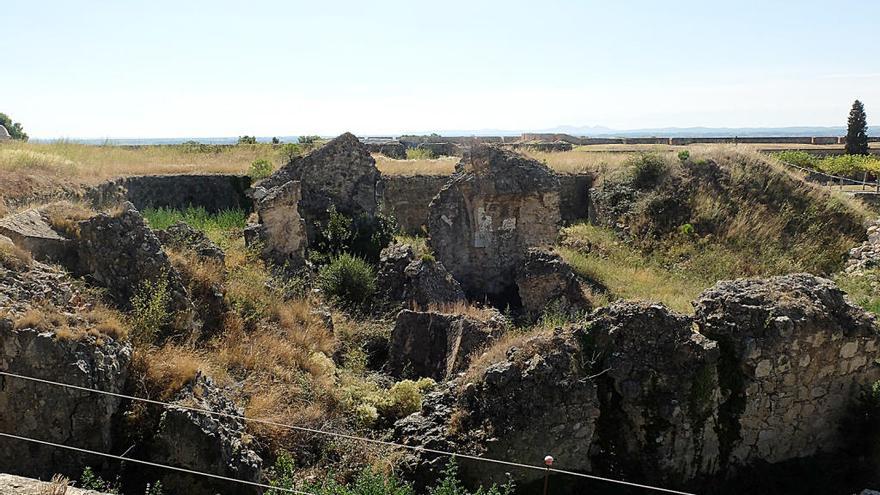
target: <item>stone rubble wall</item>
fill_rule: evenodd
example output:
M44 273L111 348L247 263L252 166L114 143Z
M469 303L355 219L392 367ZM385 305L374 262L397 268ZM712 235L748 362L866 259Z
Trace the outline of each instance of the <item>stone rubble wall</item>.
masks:
M139 211L148 208L164 208L183 209L190 206L203 208L210 213L233 209L251 210L251 202L246 193L251 184L250 178L244 175L203 174L196 175L177 174L167 175L134 176L116 179L103 183L88 190L85 195L97 207L120 204L125 201L131 202Z

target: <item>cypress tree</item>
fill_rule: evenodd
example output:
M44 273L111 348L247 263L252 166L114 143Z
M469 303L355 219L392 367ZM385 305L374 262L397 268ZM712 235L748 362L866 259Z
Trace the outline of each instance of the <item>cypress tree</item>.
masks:
M863 104L859 100L855 100L849 115L845 149L846 154L863 155L868 155L867 122Z

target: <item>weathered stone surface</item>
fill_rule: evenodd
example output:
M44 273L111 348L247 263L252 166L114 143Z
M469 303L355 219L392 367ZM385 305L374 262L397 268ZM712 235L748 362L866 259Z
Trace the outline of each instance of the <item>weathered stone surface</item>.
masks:
M560 186L560 212L562 221L569 224L581 220L587 219L589 215L590 195L590 190L594 181L594 176L590 173L573 173L569 174L559 174Z
M243 422L228 417L206 414L171 406L162 413L157 430L145 452L150 461L253 482L260 482L262 474L262 459L250 448ZM229 415L243 415L208 377L200 374L181 391L173 403ZM171 493L181 493L210 495L216 493L231 493L229 483L198 476L188 476L163 470L157 472L165 488ZM259 493L258 489L242 485L234 487L234 493Z
M516 282L520 299L524 310L533 317L540 315L549 307L555 305L555 310L571 313L589 311L593 308L589 298L590 290L578 277L567 263L557 254L549 250L538 248L531 248L528 253L523 264L516 272Z
M819 451L831 452L840 446L841 438L838 426L859 387L876 381L880 376L875 360L880 356L880 336L872 318L864 311L852 305L831 281L806 274L799 274L765 279L746 279L720 283L703 293L696 302L696 319L702 333L718 341L722 356L719 366L722 393L726 398L719 410L719 433L721 461L736 465L757 461L774 462L811 455Z
M428 224L430 237L429 241L437 257L452 273L461 284L468 296L480 299L486 296L504 303L515 297L515 271L525 257L528 248L551 244L555 241L560 221L559 204L559 180L547 167L538 162L505 150L486 146L476 146L460 163L456 172L431 203Z
M69 486L61 488L59 484L55 491L52 491L54 483L41 481L36 479L28 478L6 474L0 474L0 495L110 495L91 490L85 490Z
M372 216L376 214L381 193L381 176L369 151L353 134L345 133L305 156L297 157L258 185L267 189L284 185L287 181L299 181L302 185L302 195L299 207L300 214L306 222L306 228L310 242L314 242L318 227L328 219L328 209L333 205L338 212L350 217L355 217L361 214Z
M166 281L169 294L169 308L173 321L170 326L173 330L193 329L198 326L194 321L195 310L179 274L171 264L158 239L139 212L128 202L117 215L101 214L80 223L79 258L81 269L93 281L109 290L108 294L121 308L131 308L131 298L146 284L154 285L159 281Z
M30 252L36 260L58 263L69 266L76 262L76 250L72 241L56 232L43 217L38 209L30 209L0 219L0 234L9 238L18 246Z
M221 248L207 237L202 231L195 229L183 221L178 222L164 230L153 231L164 246L179 250L184 250L193 252L201 258L216 261L222 264L225 258L225 254Z
M411 247L405 244L395 244L382 250L378 275L379 286L390 300L402 302L408 305L426 310L431 304L440 305L456 303L465 301L465 295L460 285L441 263L432 259L416 259Z
M849 274L856 274L861 275L866 271L877 267L880 263L880 219L870 224L867 230L868 239L860 245L855 247L850 250L845 270Z
M449 179L448 175L420 175L388 176L383 176L384 183L382 204L383 212L394 217L400 229L410 235L424 235L426 230L430 202Z
M364 143L369 152L374 153L378 153L390 158L397 159L406 159L406 147L404 144L397 141L388 141L390 142Z
M694 331L689 317L672 312L659 303L619 302L598 311L592 317L587 335L590 342L587 353L598 357L593 369L603 373L595 378L599 391L601 415L598 421L598 450L593 463L607 473L616 469L627 476L664 485L678 486L700 474L711 472L717 467L718 442L715 430L720 393L716 368L719 355L717 343Z
M422 149L430 151L433 156L462 156L462 147L452 142L426 142L416 145L416 149Z
M73 280L66 271L55 266L49 265L34 261L28 266L20 270L7 269L0 263L0 308L14 316L22 314L35 305L46 304L57 307L64 307L73 297L75 293Z
M464 441L482 455L534 465L551 452L557 465L576 470L591 471L590 449L596 433L596 422L599 417L599 400L595 383L586 377L592 374L587 360L581 358L581 330L559 331L549 335L537 335L509 349L505 359L489 366L475 382L462 385L456 407L462 414L456 429L465 437ZM481 463L462 466L466 478L505 483L507 469ZM540 478L542 473L517 470L509 473L520 483Z
M403 310L397 316L391 339L389 369L392 375L399 377L429 377L438 380L446 380L466 368L473 354L503 333L504 327L500 317L483 321L471 316L447 314L436 312L422 312Z
M289 181L282 185L274 188L256 203L256 209L259 219L259 225L248 226L245 239L249 247L258 244L262 246L262 257L280 266L287 264L293 267L299 267L305 263L305 252L308 242L304 219L300 216L301 184L297 181Z
M184 209L188 207L201 207L210 213L234 209L250 211L251 202L244 192L250 187L250 178L245 175L201 174L174 174L162 175L134 176L114 179L90 188L86 192L86 196L95 206L100 208L130 202L139 210L150 208L161 208Z
M0 431L57 443L76 445L82 448L106 452L112 448L111 419L118 409L121 400L115 397L70 389L5 376L0 378ZM11 330L0 325L0 369L17 374L122 394L131 354L131 346L104 338L102 345L96 345L94 339L71 340L59 339L51 332L41 333L32 329ZM0 467L6 471L31 476L51 477L55 473L78 475L84 467L100 462L95 457L0 437Z

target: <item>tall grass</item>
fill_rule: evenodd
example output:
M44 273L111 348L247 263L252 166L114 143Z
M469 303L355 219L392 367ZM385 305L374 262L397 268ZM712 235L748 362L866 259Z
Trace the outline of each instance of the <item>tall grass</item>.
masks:
M209 213L202 207L189 207L184 210L160 207L162 208L147 208L142 213L149 226L154 229L163 230L178 222L183 221L195 229L203 231L215 242L221 241L224 237L233 232L239 232L246 226L248 214L243 210L239 209L224 210L216 213Z

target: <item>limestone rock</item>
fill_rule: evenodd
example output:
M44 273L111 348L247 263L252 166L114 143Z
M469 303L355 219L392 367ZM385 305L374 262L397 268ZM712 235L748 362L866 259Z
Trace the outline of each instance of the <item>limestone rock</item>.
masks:
M79 489L69 485L61 491L52 491L54 483L41 481L36 479L28 478L6 474L0 474L0 495L41 495L54 494L73 495L110 495L95 491Z
M184 250L193 252L201 258L216 261L222 264L225 258L225 254L221 248L207 237L202 231L195 229L188 224L182 221L178 222L164 230L153 231L164 246L180 250Z
M619 302L599 310L592 316L587 336L590 342L587 354L599 356L593 368L601 371L596 378L603 416L614 419L602 424L599 446L604 452L594 457L594 463L605 472L611 472L615 467L623 474L666 486L679 486L701 474L712 472L717 467L718 443L715 427L721 393L718 385L717 366L719 355L717 343L694 331L689 317L669 311L664 305L644 302Z
M303 265L305 261L305 251L308 243L304 221L300 215L301 189L301 183L297 181L290 181L272 189L261 199L256 204L256 209L259 219L259 225L250 226L246 232L245 240L249 246L261 244L263 257L280 266L287 264L295 268Z
M466 369L474 352L480 349L503 333L504 329L500 318L483 321L469 316L417 311L403 310L397 316L391 339L389 369L392 375L399 377L429 377L438 380L445 380Z
M591 291L578 277L570 266L557 254L546 249L534 248L529 250L523 265L517 269L516 276L519 297L525 311L533 317L538 316L553 304L557 305L559 310L570 313L577 312L586 312L592 310L592 304L589 297Z
M29 266L19 270L6 269L0 264L0 308L8 312L13 316L22 314L34 305L45 304L57 307L65 307L76 293L74 281L66 271L58 267L34 261Z
M430 245L437 257L461 284L468 296L477 299L488 297L502 304L516 298L515 271L522 263L529 248L552 244L556 239L560 220L559 199L559 179L543 164L512 152L488 146L475 146L459 164L456 172L431 202L428 223Z
M600 413L597 389L593 381L584 377L592 374L587 360L581 358L582 332L577 329L534 336L509 349L506 358L489 366L474 382L462 384L455 407L462 412L456 430L463 433L464 441L482 455L535 465L551 452L558 465L580 471L591 471L590 451ZM506 479L505 469L491 465L462 465L466 478L503 483ZM519 470L510 473L520 483L540 478L542 473Z
M460 285L441 263L429 258L416 259L411 246L404 244L394 244L382 250L380 257L380 266L378 274L378 284L390 300L403 302L408 305L427 310L430 304L443 305L465 301L465 295Z
M171 406L162 413L157 430L145 451L149 461L181 467L188 469L259 483L262 475L262 460L249 446L244 424L239 420ZM173 403L230 415L243 415L208 377L200 374L179 393ZM156 473L166 489L171 493L205 494L228 493L230 488L228 483L199 476L188 476L163 470ZM259 489L242 486L236 486L236 493L259 493Z
M172 313L173 321L169 330L194 330L198 325L194 321L195 310L179 274L171 264L158 239L139 212L128 202L117 215L101 214L80 223L79 258L82 272L88 274L90 279L109 290L109 295L120 307L127 309L131 307L131 299L146 284L155 284L162 279L166 282L170 300L168 309Z
M299 181L302 185L302 194L299 211L306 223L306 228L310 242L314 242L320 225L326 222L330 206L334 206L338 212L350 217L355 217L362 214L374 217L378 208L378 200L381 196L381 177L374 160L365 146L352 133L344 133L323 146L304 156L298 156L258 185L267 189L281 186L290 181Z
M10 238L17 246L30 252L36 260L58 263L70 267L76 263L76 250L72 240L66 238L55 231L43 217L38 209L30 209L0 219L0 234Z
M108 453L112 448L111 419L120 407L120 398L60 387L5 376L0 378L0 431ZM56 338L53 333L41 333L32 329L13 330L0 328L0 369L17 374L122 394L127 375L131 354L131 345L104 339L103 345L96 345L94 339L70 340ZM85 467L99 462L95 457L0 437L0 465L5 470L23 475L49 477L55 473L78 474Z
M719 283L704 292L696 302L696 319L703 334L718 341L722 356L718 375L736 378L721 383L722 392L727 399L720 406L722 412L719 435L722 462L738 465L756 461L774 462L811 455L821 449L826 452L836 449L842 440L837 426L849 407L860 385L872 383L880 377L880 369L874 362L880 355L880 336L871 316L848 301L844 293L829 280L806 274L798 274L763 279L745 279Z

